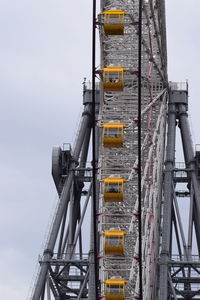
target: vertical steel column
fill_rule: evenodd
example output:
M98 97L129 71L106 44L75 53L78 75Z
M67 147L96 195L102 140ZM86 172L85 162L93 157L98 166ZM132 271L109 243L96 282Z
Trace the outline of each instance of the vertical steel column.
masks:
M140 300L144 299L143 298L143 292L142 271L142 264L143 260L142 253L142 235L143 237L142 228L142 193L141 189L142 183L142 175L141 154L141 106L142 100L141 102L142 92L142 18L143 0L139 0L139 13L138 34L138 224L139 248L139 261L138 259L139 265L139 290Z
M67 249L67 258L71 258L75 250L74 239L76 231L76 225L78 222L78 210L80 210L80 205L81 191L82 187L81 186L77 188L78 187L71 186L74 190L71 196L71 200L70 206L71 212L70 211L69 229L69 235ZM82 147L80 158L80 165L79 163L80 168L85 168L88 153L90 138L91 131L91 127L88 127L86 131L84 141ZM84 176L84 171L79 171L79 176L82 177ZM79 181L78 184L84 186L84 183ZM72 198L75 196L75 199ZM80 234L80 229L79 232Z
M200 254L200 221L198 216L200 216L200 190L199 181L198 181L195 168L196 168L195 162L193 145L192 141L191 136L188 120L187 108L185 104L181 104L178 106L179 116L179 123L183 145L184 154L185 158L185 161L187 165L190 169L190 174L194 191L194 196L195 194L194 201L195 199L194 206L195 206L194 215L196 225L196 229L198 248Z
M200 189L198 181L195 170L195 162L193 146L191 138L191 135L188 122L188 117L186 109L186 105L181 104L178 108L179 108L179 118L181 135L183 143L183 148L185 157L185 161L188 166L191 170L191 176L196 199L198 213L200 216Z
M92 34L92 130L92 161L93 165L92 172L92 180L93 184L92 189L93 187L92 198L93 207L92 210L93 210L92 214L93 222L92 220L93 226L93 238L94 260L94 264L91 265L95 266L89 270L93 273L94 273L95 281L94 299L98 299L98 273L97 252L97 233L96 214L97 208L96 210L97 205L96 188L96 88L95 84L96 70L96 0L93 0L93 7Z
M192 235L193 231L193 217L194 201L194 194L193 187L191 187L190 192L190 201L189 216L188 233L187 250L188 255L188 259L191 260L192 250L192 243L193 233Z
M176 111L175 104L169 103L168 120L167 144L166 153L165 169L164 184L164 196L163 215L162 244L161 248L160 261L160 271L159 294L159 300L167 300L168 292L168 262L170 254L171 236L171 229L172 211L172 207L173 191L172 187L173 179L173 172L175 157L175 147L176 125Z
M89 279L88 296L88 300L95 300L96 298L96 288L95 271L95 260L94 243L94 227L93 220L94 222L93 213L93 208L91 205L91 220L90 237L90 244L89 261Z

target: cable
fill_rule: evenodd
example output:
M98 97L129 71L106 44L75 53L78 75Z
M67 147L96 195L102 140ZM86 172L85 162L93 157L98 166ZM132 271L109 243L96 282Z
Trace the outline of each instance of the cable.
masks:
M93 221L94 231L93 229L94 237L94 259L95 277L95 281L96 299L98 299L98 271L97 252L97 234L96 213L96 148L95 141L96 137L95 132L96 125L95 112L96 105L95 96L95 75L96 67L95 69L96 51L96 0L93 0L93 8L92 37L92 160L93 164L92 168L93 192Z
M142 273L142 207L141 186L141 181L142 177L141 170L141 106L142 76L142 4L143 0L139 0L139 12L138 33L138 223L139 245L139 294L140 300L144 299L143 298L143 292Z

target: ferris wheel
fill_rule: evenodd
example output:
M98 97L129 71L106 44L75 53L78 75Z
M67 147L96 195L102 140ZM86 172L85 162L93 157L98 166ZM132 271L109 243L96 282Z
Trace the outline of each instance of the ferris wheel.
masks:
M139 298L139 268L138 263L140 254L143 267L142 275L143 281L143 291L144 299L154 299L156 286L156 268L159 243L159 228L161 189L165 139L166 105L167 96L166 85L166 61L165 38L163 25L165 24L163 7L159 6L157 1L144 1L143 5L142 48L142 81L141 126L142 144L141 148L142 162L141 168L142 174L141 188L142 198L142 253L139 254L138 209L138 134L137 126L138 122L137 114L138 110L138 35L139 1L109 1L103 0L101 4L101 12L98 18L100 37L101 69L99 73L101 78L101 98L100 113L98 119L98 125L101 129L101 135L99 145L99 173L98 178L100 182L98 229L100 240L99 265L99 276L101 284L101 295L105 300L118 299L130 299Z
M95 71L95 76L99 78L100 84L97 89L92 91L90 86L84 82L83 99L84 109L74 149L70 146L62 148L58 147L53 148L52 165L52 173L59 197L58 205L52 223L43 255L40 259L40 267L31 296L31 300L95 299L116 300L140 299L140 279L142 275L142 292L145 300L155 299L157 285L157 261L160 239L160 225L162 189L162 176L165 144L167 101L166 49L165 30L165 14L163 1L150 0L143 1L142 12L141 59L141 119L138 119L138 82L139 72L138 68L139 10L140 0L101 0L101 9L95 21L99 30L100 42L100 68ZM95 197L91 189L96 186L96 208L91 219L90 242L90 250L88 254L84 255L82 247L83 239L82 226L90 198ZM98 164L92 163L92 168L87 166L91 129L93 91L96 99L96 116L94 132L98 133L96 137L98 147L96 149ZM139 121L141 125L141 164L138 157ZM141 171L141 203L139 202L138 175ZM140 237L139 224L139 214L142 221L142 232ZM91 171L96 169L95 179L92 180ZM97 275L94 271L95 262L98 266ZM98 245L95 254L94 243ZM95 273L98 281L93 280ZM142 208L139 212L139 203ZM142 263L142 274L140 267Z

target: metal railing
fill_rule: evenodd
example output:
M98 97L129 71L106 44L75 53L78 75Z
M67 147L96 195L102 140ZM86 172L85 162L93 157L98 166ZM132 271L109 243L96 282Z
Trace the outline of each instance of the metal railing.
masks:
M185 82L169 82L169 86L171 90L180 91L187 91L188 93L188 83L187 81Z
M172 255L171 258L172 261L176 261L176 262L180 261L180 262L184 261L184 255L182 258L178 255ZM191 255L190 260L190 261L195 262L200 262L200 258L199 255Z
M72 260L88 260L88 255L87 253L83 253L81 256L81 257L80 259L80 254L76 253L74 253L72 257ZM68 253L62 253L59 258L64 260L66 258L67 254ZM58 257L58 254L56 253L54 253L51 259L56 259L57 261Z
M83 84L83 90L92 90L92 82L90 81L86 81L88 82L84 81ZM95 89L98 90L100 89L100 84L101 83L97 82L95 84Z

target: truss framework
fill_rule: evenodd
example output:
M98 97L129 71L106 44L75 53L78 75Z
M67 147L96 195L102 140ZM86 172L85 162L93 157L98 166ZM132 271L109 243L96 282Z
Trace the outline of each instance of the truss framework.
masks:
M159 286L158 300L175 299L199 299L200 293L200 236L199 234L200 198L199 165L199 151L194 152L191 137L187 112L188 102L188 92L187 85L184 86L176 85L171 87L168 114L168 123L167 146L164 175L164 181L162 235L161 251L159 261L160 265ZM176 143L176 132L177 124L180 129L181 139L184 156L184 163L176 163L175 155ZM176 251L176 255L172 254Z
M104 297L104 281L113 277L122 278L128 281L125 294L126 299L132 299L139 296L138 251L138 222L137 215L138 211L137 186L137 159L138 151L137 140L138 82L137 74L138 62L138 13L139 1L103 0L100 5L103 12L113 8L122 10L126 12L125 21L125 32L123 36L113 36L105 35L102 27L100 25L101 62L101 69L111 65L122 67L126 69L124 77L124 90L120 92L103 92L102 86L99 126L110 121L120 122L126 125L124 135L124 148L105 148L101 139L99 151L99 181L111 176L118 176L127 180L125 184L124 199L122 203L106 203L103 198L103 186L100 187L99 208L100 262L101 297ZM155 280L157 259L159 243L159 224L163 160L165 140L165 128L167 95L166 86L166 75L165 36L160 25L160 16L165 24L163 9L158 1L145 1L143 8L142 53L142 139L142 201L143 239L142 243L143 279L143 289L144 299L153 299L156 291ZM118 229L126 232L125 243L125 256L120 258L113 255L104 255L104 241L103 232L110 229Z
M163 0L146 0L143 4L142 72L142 202L143 238L142 242L143 282L143 300L192 299L200 299L199 275L200 269L199 253L200 249L200 198L198 170L198 153L194 156L187 118L187 89L178 90L178 86L171 87L169 108L167 112L168 91L166 68L165 13ZM104 92L101 84L99 102L99 90L96 91L97 105L97 121L98 153L99 151L97 190L99 194L97 215L99 239L99 297L105 299L104 281L114 276L127 280L125 299L137 299L139 292L138 257L138 236L137 161L137 106L138 16L138 8L139 0L101 0L101 11L115 8L127 11L124 36L106 36L103 31L103 26L99 25L101 52L101 69L114 64L127 69L124 78L124 90L120 92ZM54 173L56 186L60 197L43 255L40 259L40 268L33 291L32 300L94 299L94 259L93 224L91 220L90 239L90 251L84 255L82 247L82 227L92 190L91 175L91 167L86 165L89 146L91 126L91 90L84 83L84 110L74 149L67 154L66 149L56 150L55 160L57 168ZM124 135L125 142L123 148L107 148L103 147L101 126L110 121L118 121L126 125ZM103 198L103 191L100 181L112 175L119 176L126 179L123 203L106 203ZM105 255L104 248L103 232L112 228L119 229L126 232L124 256ZM185 158L185 167L176 168L174 162L175 140L175 130L177 120L180 126ZM188 237L186 242L180 211L178 197L190 198L189 206ZM173 256L173 237L177 240L177 254ZM186 185L183 190L176 189L179 183ZM167 122L167 147L165 152L166 120ZM163 163L165 159L165 168L163 176ZM161 242L161 252L158 250ZM176 96L181 92L181 97ZM164 177L164 188L162 185Z
M84 108L74 148L73 151L68 144L67 150L65 143L63 149L59 147L54 147L52 161L52 173L58 193L59 199L47 240L45 250L39 261L40 267L36 277L31 296L31 300L49 300L53 299L57 300L70 299L87 299L90 293L90 299L94 299L92 295L94 272L93 266L94 256L94 245L92 237L92 231L93 225L91 217L91 232L88 236L89 248L90 250L87 254L83 253L83 244L82 227L88 208L88 204L91 197L92 191L91 172L92 168L87 164L87 160L89 149L92 114L91 116L92 108L91 90L84 82L83 99ZM99 90L96 90L96 113L98 113L99 94Z

